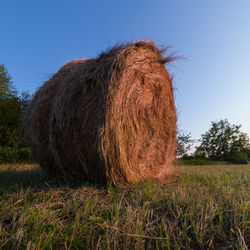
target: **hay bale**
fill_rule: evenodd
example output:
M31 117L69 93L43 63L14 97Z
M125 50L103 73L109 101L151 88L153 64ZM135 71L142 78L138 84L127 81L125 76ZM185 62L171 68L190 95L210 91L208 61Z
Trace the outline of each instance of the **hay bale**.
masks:
M171 79L164 64L172 58L163 58L162 54L152 42L140 41L124 45L116 46L109 51L101 54L98 58L72 61L63 66L54 76L38 89L28 109L24 124L25 137L27 137L33 150L34 158L46 172L87 178L94 181L110 180L116 185L132 184L147 178L157 179L166 177L171 173L172 163L175 158L176 130L176 116Z

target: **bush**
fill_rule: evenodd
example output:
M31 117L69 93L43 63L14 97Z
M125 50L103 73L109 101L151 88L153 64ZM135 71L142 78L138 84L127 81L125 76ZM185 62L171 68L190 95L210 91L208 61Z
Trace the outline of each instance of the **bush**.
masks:
M218 161L214 161L203 158L195 158L191 159L186 159L180 160L178 161L178 165L214 165L218 164ZM220 163L221 165L221 162Z
M248 164L248 160L240 158L241 159L236 160L235 163L236 164Z
M231 162L237 164L248 164L248 156L247 152L239 152L235 154L232 156Z
M4 147L0 146L0 164L7 163L21 163L19 162L28 163L33 163L31 150L29 147L19 147L21 148L15 147Z

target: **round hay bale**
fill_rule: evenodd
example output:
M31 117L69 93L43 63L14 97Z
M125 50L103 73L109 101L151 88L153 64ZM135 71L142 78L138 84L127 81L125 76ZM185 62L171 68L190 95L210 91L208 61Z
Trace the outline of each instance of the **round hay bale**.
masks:
M27 112L24 124L25 135L28 139L33 150L34 158L47 173L59 173L67 176L80 177L95 181L111 180L115 185L123 185L135 183L148 178L161 179L170 175L175 156L176 134L176 115L171 78L165 67L165 63L171 60L171 57L163 58L162 53L152 42L140 41L123 45L116 46L95 59L83 59L69 62L64 66L49 80L37 90Z

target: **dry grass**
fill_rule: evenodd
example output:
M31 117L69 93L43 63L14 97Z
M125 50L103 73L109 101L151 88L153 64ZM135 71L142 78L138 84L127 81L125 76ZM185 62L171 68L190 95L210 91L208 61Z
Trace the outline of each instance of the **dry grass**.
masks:
M53 174L58 172L67 176L81 177L100 182L106 179L118 185L132 184L147 178L158 179L163 179L171 173L172 163L175 158L176 124L176 116L171 79L164 64L174 58L163 58L162 53L152 42L141 41L124 45L117 46L102 54L96 59L77 60L68 63L63 67L37 91L29 108L24 125L24 131L33 149L34 157L45 171Z
M96 186L85 183L68 183L59 179L47 179L37 167L25 166L0 166L0 249L155 249L247 249L250 243L249 238L249 181L250 165L244 166L227 165L221 166L187 166L180 169L180 178L179 182L165 187L153 185L150 181L139 184L132 189ZM28 176L28 171L34 172Z

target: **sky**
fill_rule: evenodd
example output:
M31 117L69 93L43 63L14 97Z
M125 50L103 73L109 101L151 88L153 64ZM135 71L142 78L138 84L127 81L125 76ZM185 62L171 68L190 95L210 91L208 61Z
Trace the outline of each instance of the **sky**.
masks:
M250 134L250 0L132 0L121 1L117 0L69 0L36 0L13 0L11 1L1 1L1 8L0 21L1 25L0 52L0 64L4 64L12 78L18 91L29 91L31 94L68 61L73 59L95 57L102 51L120 42L128 42L138 40L150 40L161 46L171 46L171 51L183 58L167 65L167 69L174 77L173 83L175 90L175 100L178 116L178 128L190 134L196 139L210 128L211 122L227 118L230 123L242 125L242 131Z

